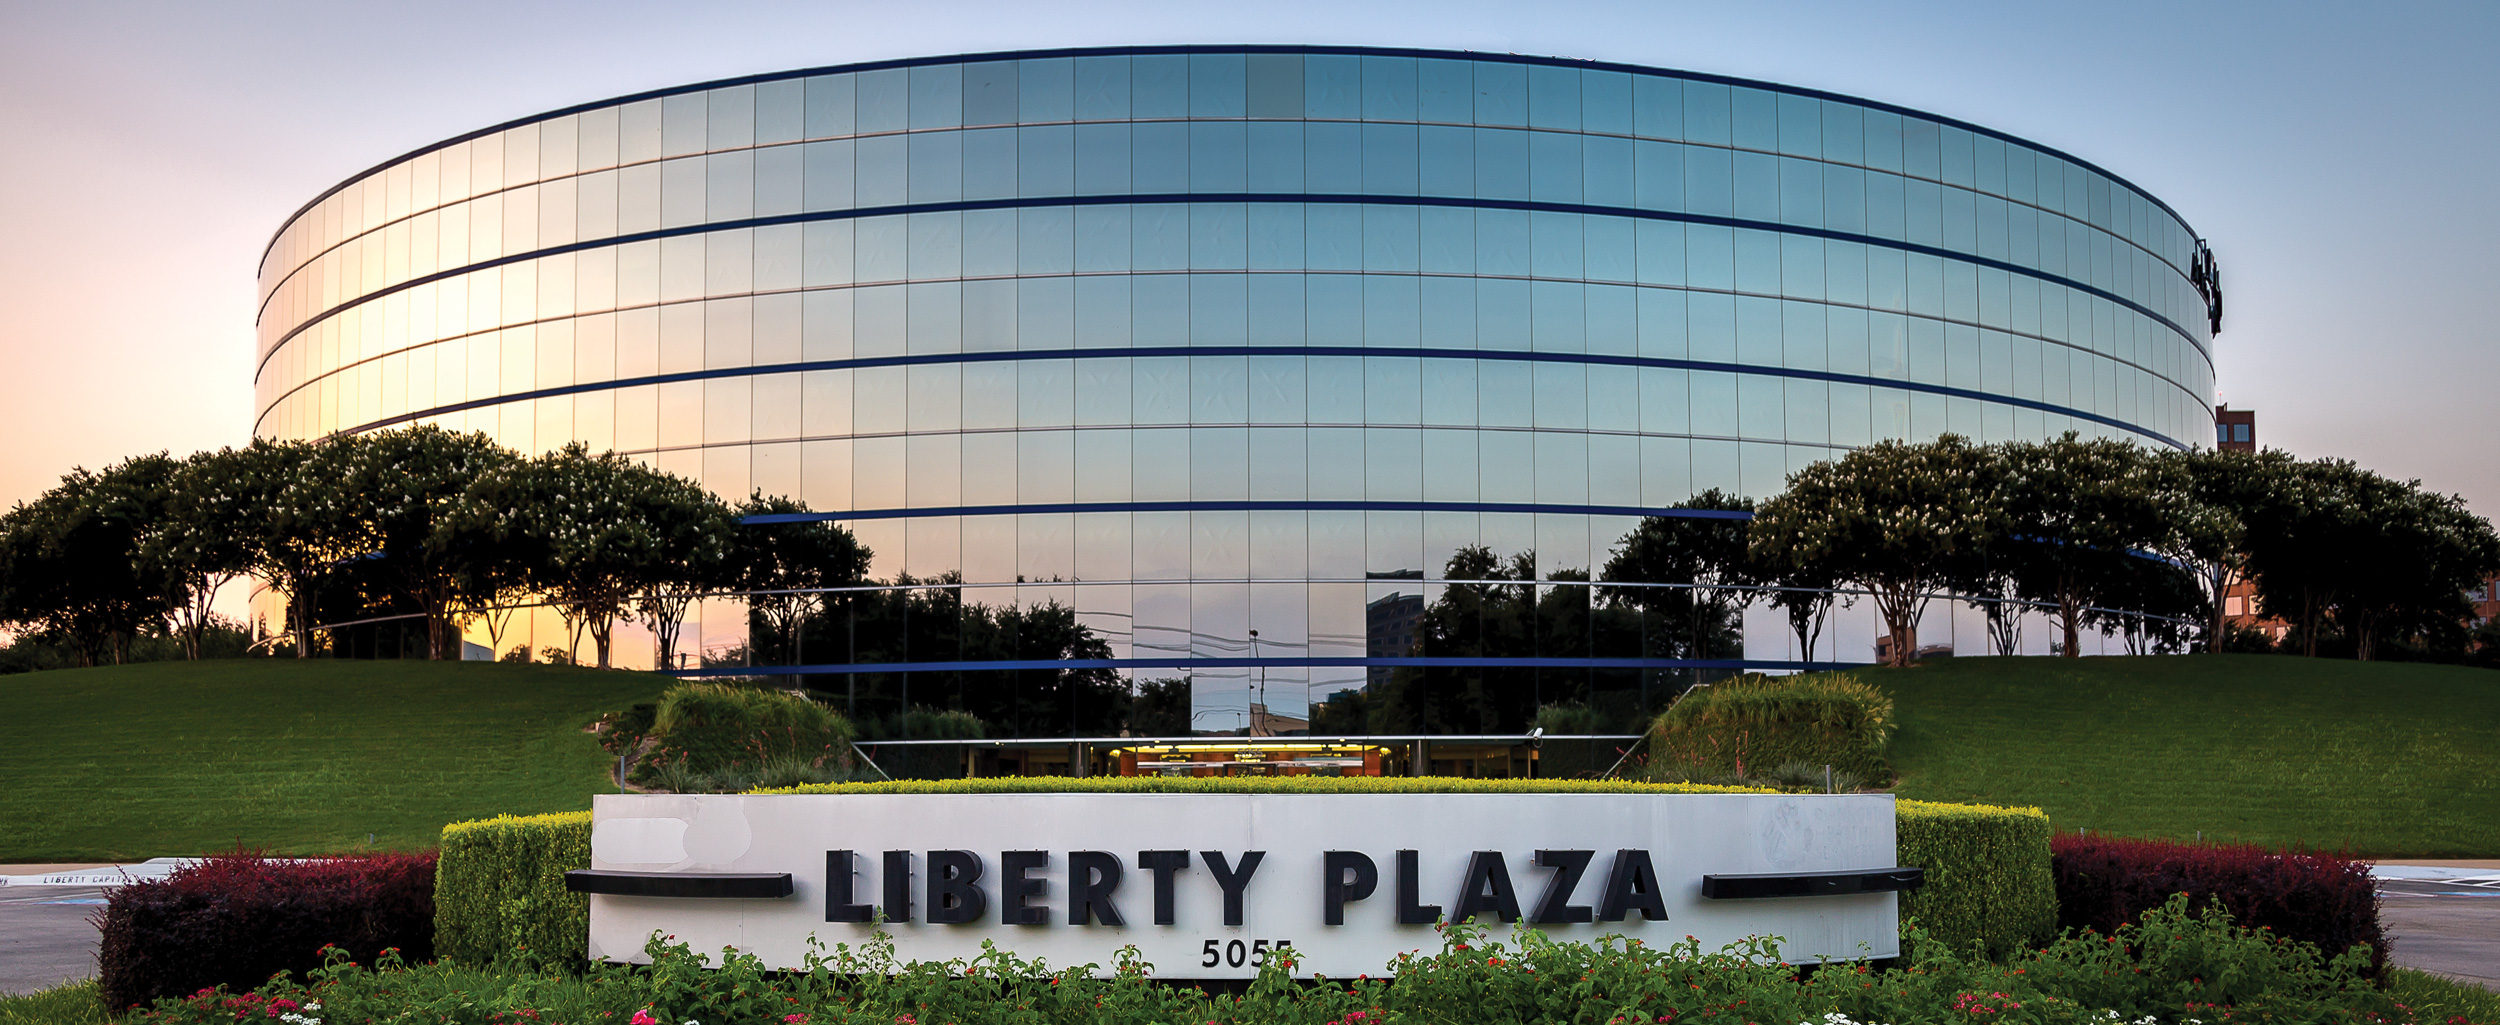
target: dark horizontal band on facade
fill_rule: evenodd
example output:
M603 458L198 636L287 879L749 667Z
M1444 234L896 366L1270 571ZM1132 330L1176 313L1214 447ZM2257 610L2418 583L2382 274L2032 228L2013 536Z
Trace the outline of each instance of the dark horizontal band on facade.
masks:
M762 525L809 522L1036 514L1090 513L1284 511L1392 511L1524 514L1548 514L1740 520L1751 521L1753 513L1739 510L1689 509L1599 505L1409 501L1327 501L1210 500L1190 501L1013 504L883 509L753 515L740 518L742 525Z
M664 228L531 250L422 275L345 300L291 328L261 355L261 364L303 331L348 309L403 291L470 273L553 256L669 238L791 224L917 214L985 210L1118 205L1283 204L1422 206L1577 214L1675 222L1788 234L1861 244L1961 262L2054 283L2122 306L2169 328L2210 361L2211 356L2187 329L2163 314L2126 297L2063 276L2001 260L1928 245L1856 233L1716 215L1572 203L1404 195L1286 193L1167 193L1082 196L1026 197L908 204L796 213Z
M2064 160L2139 195L2169 215L2193 237L2195 231L2175 209L2127 179L2079 156L1992 128L1914 108L1827 91L1725 75L1565 57L1390 47L1261 44L1138 46L1003 51L895 59L752 74L664 88L572 105L495 124L408 151L338 182L290 214L264 245L263 263L288 228L322 202L355 183L419 156L522 126L641 101L782 80L923 66L1088 57L1251 54L1385 57L1542 66L1612 72L1751 89L1855 106L1950 126ZM1485 124L1477 127L1522 128L1531 126ZM1337 119L1301 118L1321 122Z
M661 671L679 677L850 675L874 673L1124 669L1377 668L1494 668L1584 670L1615 669L1699 669L1825 671L1860 667L1866 663L1778 660L1637 658L1348 656L1344 657L1210 657L943 661L763 666L708 667Z
M2134 433L2176 448L2188 448L2184 442L2116 418L2040 401L1949 386L1862 375L1714 361L1597 354L1496 350L1346 346L1156 346L940 353L801 362L680 372L526 391L422 409L344 429L337 433L359 433L467 410L594 391L724 378L877 367L1077 359L1207 356L1301 356L1457 359L1656 368L1778 377L1887 388L1995 403L2065 416ZM1107 428L1151 429L1157 425L1100 425Z

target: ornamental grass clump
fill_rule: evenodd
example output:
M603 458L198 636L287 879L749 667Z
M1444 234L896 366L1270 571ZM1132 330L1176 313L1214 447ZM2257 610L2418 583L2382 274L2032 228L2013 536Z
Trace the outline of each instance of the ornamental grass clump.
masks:
M851 745L858 735L852 723L837 711L793 692L727 684L689 683L673 686L663 694L653 719L649 753L640 759L634 773L637 782L654 781L665 766L682 773L716 777L741 770L750 775L761 767L795 761L817 768L850 769L853 761Z
M1849 674L1819 674L1778 677L1749 674L1690 690L1653 723L1647 771L1651 779L1664 781L1743 780L1759 777L1788 764L1823 766L1881 785L1894 777L1885 753L1893 726L1893 702L1879 690Z

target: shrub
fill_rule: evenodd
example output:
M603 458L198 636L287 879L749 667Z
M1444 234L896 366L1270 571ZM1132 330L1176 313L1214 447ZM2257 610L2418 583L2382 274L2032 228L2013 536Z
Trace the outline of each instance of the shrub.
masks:
M593 729L597 732L601 746L611 754L622 755L638 749L654 727L658 705L654 703L637 703L625 711L605 713L594 722Z
M305 860L279 860L240 850L182 868L162 880L131 883L115 889L96 918L100 930L99 987L107 1006L121 1008L220 985L247 989L282 971L307 971L322 964L322 948L334 945L356 958L369 959L392 947L420 960L433 956L435 856L432 852L368 854Z
M1827 764L1865 780L1888 781L1893 777L1884 751L1892 728L1892 701L1876 689L1847 674L1816 674L1779 677L1748 675L1689 691L1653 723L1648 766L1651 778L1661 780L1737 778L1785 763Z
M2371 947L2370 974L2383 978L2386 968L2377 894L2367 864L2325 854L2279 854L2251 845L2194 844L2060 833L2050 844L2060 926L2109 933L2183 892L2197 909L2217 900L2239 924L2339 952L2361 943Z
M564 871L590 867L591 816L587 811L454 823L444 828L435 885L434 950L445 958L481 965L511 958L527 963L575 965L587 959L587 897L564 890Z
M662 695L651 728L653 751L640 763L654 771L665 764L700 773L713 773L735 766L757 766L779 757L796 757L818 765L833 764L848 768L852 760L851 745L857 735L851 723L838 712L796 693L723 684L691 683L673 686Z
M1706 953L1696 943L1554 942L1532 929L1444 928L1436 945L1389 959L1383 974L1300 985L1285 975L1291 956L1275 957L1247 987L1159 986L1133 948L1117 955L1100 978L1089 966L1050 966L995 948L967 961L901 963L884 935L810 957L799 970L771 972L753 954L724 949L711 969L704 953L653 938L649 967L592 965L577 978L445 963L411 966L395 958L326 967L306 982L283 980L245 997L214 993L159 1004L132 1025L233 1025L239 1012L260 1021L284 1005L331 1022L422 1021L486 1025L543 1022L929 1023L1111 1025L1207 1021L1224 1025L1485 1025L1520 1022L1854 1025L1858 1022L2119 1025L2130 1022L2365 1023L2372 1025L2490 1022L2490 1017L2433 1017L2370 986L2357 953L2323 958L2314 947L2235 927L2220 913L2188 914L2181 900L2110 936L2078 934L1999 964L1913 936L1916 960L1890 969L1842 963L1806 973L1780 961L1775 942L1756 938ZM2474 1006L2447 998L2441 1011Z
M2050 823L2039 809L1931 803L1904 799L1896 801L1898 851L1901 865L1926 869L1924 884L1901 897L1900 910L1906 926L1913 921L1934 939L1963 952L1977 947L1991 957L2002 957L2053 935L2058 925L2058 890L2050 875Z

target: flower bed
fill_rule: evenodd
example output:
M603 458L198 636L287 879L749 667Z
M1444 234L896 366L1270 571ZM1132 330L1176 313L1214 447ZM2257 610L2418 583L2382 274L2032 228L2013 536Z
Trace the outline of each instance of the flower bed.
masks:
M1613 938L1596 944L1554 943L1527 929L1498 940L1472 927L1446 927L1440 952L1405 954L1384 966L1394 977L1296 983L1280 963L1238 993L1158 985L1132 952L1101 979L1088 966L1058 971L995 949L972 961L899 964L882 941L824 953L799 972L768 973L751 957L726 951L726 967L707 971L702 956L654 937L650 967L593 967L582 977L555 972L489 972L449 965L409 966L391 955L367 967L338 956L304 982L282 980L242 998L216 992L166 1002L126 1020L147 1025L225 1025L297 1015L287 1025L423 1022L439 1025L770 1025L987 1025L991 1023L1373 1025L1568 1022L1659 1025L1830 1025L2003 1022L2054 1025L2221 1025L2225 1022L2477 1025L2491 1016L2408 1006L2369 982L2364 950L2325 957L2313 947L2233 925L2218 910L2192 914L2176 899L2110 936L2081 932L1999 963L1974 959L1918 934L1901 966L1834 965L1807 972L1779 962L1776 942L1762 939L1707 953L1690 942L1661 949Z

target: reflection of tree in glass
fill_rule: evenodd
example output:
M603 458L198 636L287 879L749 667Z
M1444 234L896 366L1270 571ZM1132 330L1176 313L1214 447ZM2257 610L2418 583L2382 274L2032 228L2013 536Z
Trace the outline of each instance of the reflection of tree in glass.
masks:
M1519 552L1504 560L1483 546L1456 551L1443 570L1445 580L1478 582L1444 584L1417 624L1413 656L1461 659L1584 658L1639 650L1640 615L1611 603L1593 607L1585 570L1555 569L1548 579L1565 583L1538 585L1533 551ZM1364 707L1369 733L1480 733L1525 731L1543 705L1589 702L1596 691L1631 680L1629 672L1601 672L1578 667L1482 665L1399 667L1362 697L1341 702L1325 716L1334 727L1352 708Z
M1026 605L965 602L960 572L929 579L899 576L895 588L825 594L828 615L803 620L804 646L783 646L774 625L759 618L751 625L767 650L812 650L826 663L969 662L1035 663L1112 658L1110 645L1077 618L1076 610L1054 598ZM958 709L979 717L996 737L1116 735L1129 721L1134 700L1126 681L1110 668L1035 668L859 673L845 680L816 676L810 685L844 690L842 701L860 715L885 715L916 705Z

